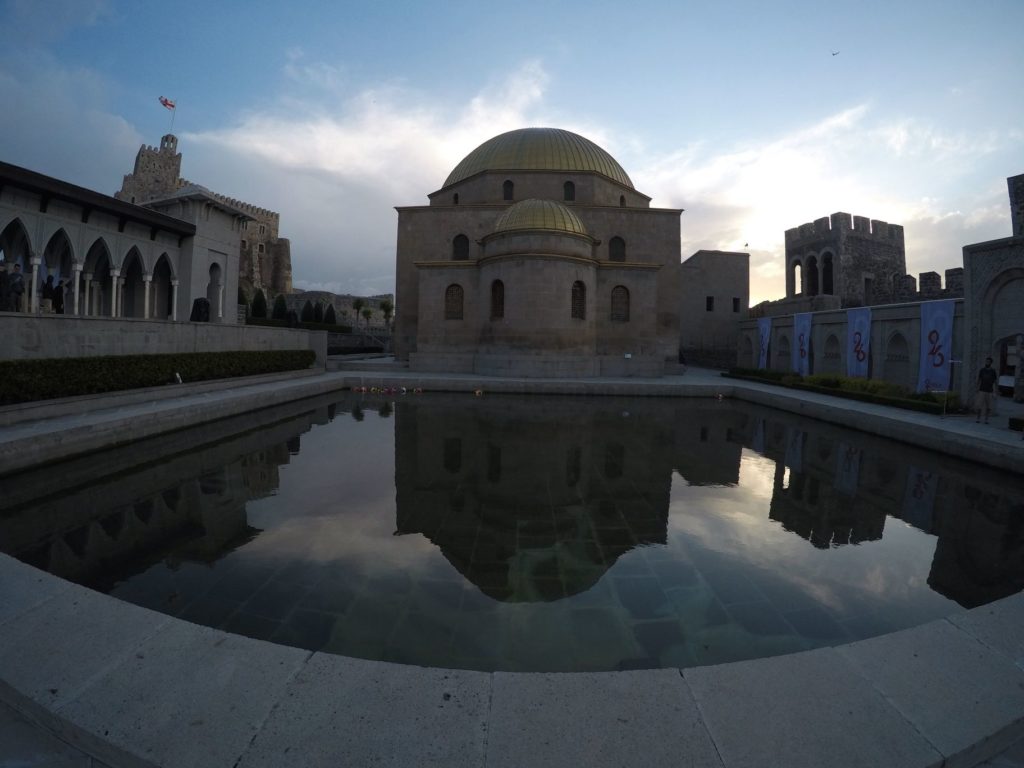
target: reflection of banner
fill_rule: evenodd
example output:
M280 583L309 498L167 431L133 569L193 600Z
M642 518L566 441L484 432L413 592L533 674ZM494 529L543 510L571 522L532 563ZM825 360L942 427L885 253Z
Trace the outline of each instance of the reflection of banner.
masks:
M861 377L866 378L868 374L868 362L870 351L871 317L871 309L866 307L847 310L847 346L846 350L847 370L847 375L851 377Z
M765 452L765 419L761 418L755 419L754 432L751 443L751 448L756 452L763 455Z
M794 340L791 348L792 370L802 376L808 376L810 371L809 365L811 334L811 319L812 313L800 313L794 315Z
M906 522L926 532L931 532L935 498L939 479L937 474L910 466L908 472L903 506L902 519Z
M797 473L802 472L802 452L805 433L797 428L791 427L788 429L785 459L785 465L792 471Z
M855 496L859 479L859 470L861 451L841 441L838 447L837 466L834 484L835 490L849 496Z
M925 301L921 305L921 349L917 392L938 391L947 391L950 375L950 360L952 356L952 337L954 300Z
M771 333L771 317L763 317L758 319L759 349L758 369L764 369L768 368L768 351Z

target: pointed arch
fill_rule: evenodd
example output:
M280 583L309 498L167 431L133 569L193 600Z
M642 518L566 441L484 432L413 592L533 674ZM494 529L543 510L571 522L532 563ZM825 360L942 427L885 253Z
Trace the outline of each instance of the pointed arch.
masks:
M60 228L52 234L43 251L41 276L43 280L48 275L54 276L55 282L62 279L66 280L70 277L75 260L74 251L71 240L64 228Z
M145 291L146 287L143 277L145 273L145 265L140 250L133 245L123 259L120 279L122 284L120 297L118 303L118 316L140 318L145 317L146 301Z
M173 301L174 293L172 283L176 278L175 268L166 251L159 256L153 269L151 317L155 319L170 319L173 315Z
M111 297L111 272L113 267L110 249L103 237L98 237L87 250L83 264L83 282L80 288L80 314L87 316L110 316L112 310Z
M609 242L609 260L616 262L626 262L626 245L624 239L618 236L613 236Z
M19 217L14 217L0 232L0 251L3 251L5 261L9 264L21 264L23 271L29 268L32 250L32 243L26 227Z

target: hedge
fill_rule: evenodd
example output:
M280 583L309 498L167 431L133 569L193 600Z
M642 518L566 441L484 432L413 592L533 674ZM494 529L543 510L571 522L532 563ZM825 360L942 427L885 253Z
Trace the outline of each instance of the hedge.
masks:
M300 322L291 327L286 319L269 319L263 318L259 319L251 317L246 320L247 325L288 328L293 327L306 330L323 330L334 333L343 333L347 334L352 332L351 326L345 325L337 325L326 323Z
M0 361L0 405L150 387L174 383L178 373L184 383L305 369L315 362L315 353L311 350L284 350L280 351L246 351L37 359Z
M932 414L952 413L960 411L961 405L958 393L912 393L898 385L882 381L822 374L803 377L796 373L763 369L733 368L722 376L772 384L849 399Z

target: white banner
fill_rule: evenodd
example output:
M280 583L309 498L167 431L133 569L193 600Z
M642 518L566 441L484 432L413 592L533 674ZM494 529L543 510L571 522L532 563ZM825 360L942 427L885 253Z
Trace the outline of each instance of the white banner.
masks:
M868 363L870 352L871 320L871 309L866 307L851 309L847 310L847 346L846 350L847 376L867 378L868 374Z
M765 369L769 367L768 362L768 355L771 332L771 317L763 317L758 319L759 347L759 352L758 369Z
M791 349L791 366L793 371L803 376L809 375L810 369L811 317L813 313L794 314L794 337Z
M921 305L921 349L917 392L944 391L948 389L950 374L950 360L952 356L952 340L954 300L925 301Z

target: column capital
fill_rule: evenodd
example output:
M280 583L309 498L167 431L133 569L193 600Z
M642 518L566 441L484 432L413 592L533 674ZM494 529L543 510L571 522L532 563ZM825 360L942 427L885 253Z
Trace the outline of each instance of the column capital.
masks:
M42 263L42 258L38 256L33 255L30 259L30 264L33 266L40 266Z
M77 262L73 262L73 271L78 272L82 272L84 269L84 264Z
M153 274L144 274L142 278L144 282L151 282L153 278Z
M119 278L120 276L120 269L111 269L111 276L115 278Z
M169 282L172 287L176 287L179 285L179 281L177 279L173 279Z
M83 278L87 281L92 281L93 275L92 271L87 273L83 273Z

